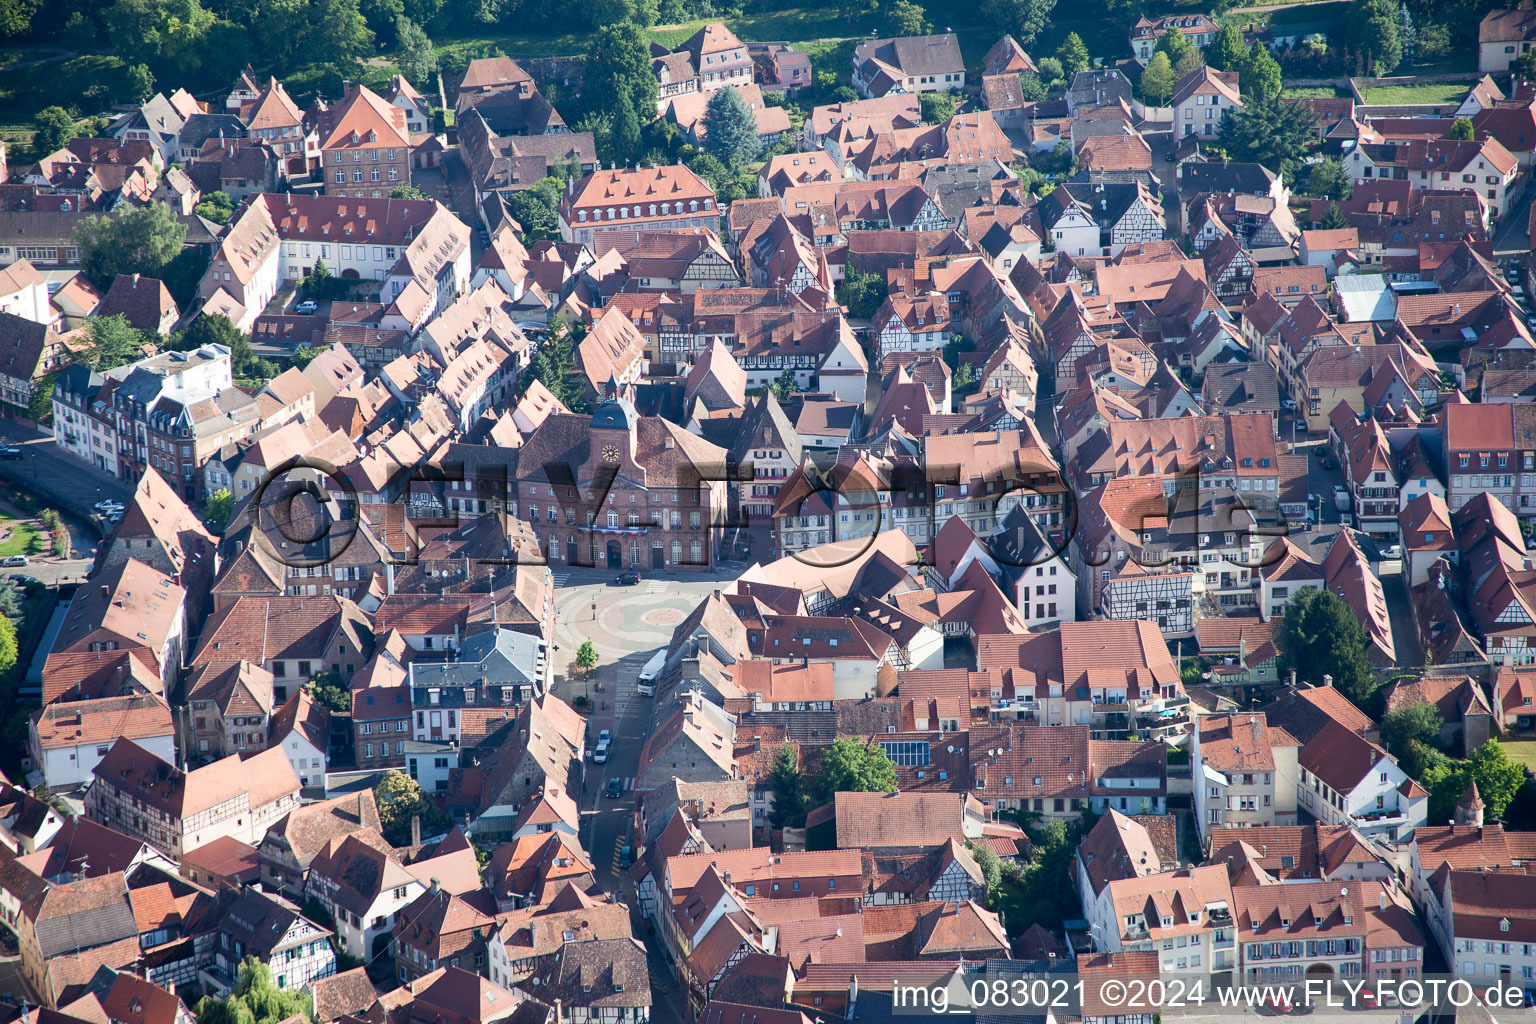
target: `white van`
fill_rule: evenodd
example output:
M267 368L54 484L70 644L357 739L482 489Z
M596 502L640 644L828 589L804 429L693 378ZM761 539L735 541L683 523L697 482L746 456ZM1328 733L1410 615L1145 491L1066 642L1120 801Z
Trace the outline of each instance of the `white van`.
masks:
M656 680L661 672L666 660L666 650L660 650L644 665L637 678L637 692L644 696L654 696Z

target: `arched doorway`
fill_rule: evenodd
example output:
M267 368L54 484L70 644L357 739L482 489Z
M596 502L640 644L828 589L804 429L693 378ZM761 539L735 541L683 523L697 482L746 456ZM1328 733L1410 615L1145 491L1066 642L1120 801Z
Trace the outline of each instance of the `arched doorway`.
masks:
M622 569L622 547L620 542L616 540L611 540L607 542L606 551L606 563L608 568L613 569Z

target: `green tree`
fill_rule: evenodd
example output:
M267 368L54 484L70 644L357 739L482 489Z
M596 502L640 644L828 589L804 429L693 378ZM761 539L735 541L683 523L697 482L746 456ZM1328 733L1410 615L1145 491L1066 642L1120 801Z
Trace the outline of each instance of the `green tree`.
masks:
M583 674L588 674L596 667L598 660L598 655L594 645L591 640L584 640L578 649L575 661L576 668Z
M163 64L183 72L194 70L200 65L203 37L216 21L215 15L195 0L114 0L100 11L100 18L108 39L119 55L131 63Z
M800 388L798 381L792 369L786 368L781 374L769 387L775 397L782 401L799 392Z
M873 315L886 300L888 292L888 286L883 276L872 273L863 273L850 267L836 287L836 300L846 308L849 316L858 319L866 319Z
M130 325L122 313L109 316L93 316L86 319L85 328L88 345L85 351L79 354L78 360L102 372L127 364L143 357L144 335Z
M77 136L77 121L65 108L55 105L42 108L33 118L34 132L32 150L38 157L46 156L59 150L68 142Z
M1034 72L1024 71L1019 74L1019 81L1022 98L1027 102L1037 102L1045 98L1046 90L1040 75Z
M323 259L317 258L311 272L303 280L304 289L310 296L322 300L331 297L337 286Z
M272 361L258 357L250 346L248 338L223 314L200 316L185 329L172 339L171 348L188 351L210 344L222 345L230 350L233 374L238 379L263 382L277 374L277 367Z
M858 739L844 738L835 740L823 753L817 788L823 802L837 792L896 792L897 778L894 767L883 747Z
M1205 64L1215 70L1224 71L1238 70L1241 64L1247 59L1248 49L1244 44L1242 34L1236 23L1230 22L1223 25L1209 46L1205 48Z
M194 210L197 215L220 225L227 224L233 213L235 204L232 197L228 193L221 191L215 191L204 194Z
M1180 56L1174 62L1173 68L1175 83L1192 73L1199 70L1204 64L1204 56L1201 50L1191 46Z
M878 9L878 0L836 0L836 6L839 16L846 22L851 24L858 19L874 12Z
M307 343L296 348L290 356L290 362L293 367L304 370L320 352Z
M30 29L33 16L42 5L40 0L0 0L0 37L12 38L26 34Z
M342 686L338 674L334 668L324 672L313 675L304 683L304 688L317 703L337 713L350 714L351 710L350 692Z
M210 530L216 533L221 532L229 522L234 510L234 499L232 493L226 488L220 488L207 497L205 505L205 520Z
M310 996L302 991L279 989L273 980L269 967L254 956L248 956L240 963L236 984L230 994L221 1000L206 995L196 1003L195 1012L198 1024L277 1024L291 1017L300 1016L307 1022L313 1020L313 1004Z
M74 236L82 268L93 283L105 292L118 274L138 273L160 279L165 268L181 251L188 230L165 203L151 203L142 207L133 207L111 216L102 214L90 216L76 226Z
M1089 69L1091 62L1089 51L1080 36L1075 32L1070 32L1054 55L1060 61L1066 77ZM1170 30L1170 35L1176 33L1178 29Z
M141 63L130 66L126 72L128 83L128 98L137 103L143 103L154 95L155 78L147 65Z
M1061 61L1055 57L1047 56L1039 60L1037 64L1041 81L1048 89L1064 81L1066 73Z
M581 97L588 111L614 114L622 101L631 105L638 123L647 123L655 117L658 86L651 64L644 31L632 23L614 23L599 27L587 52Z
M15 624L11 617L4 616L0 618L0 680L7 680L18 659L18 647L17 632Z
M1400 6L1399 17L1399 36L1402 48L1402 60L1411 60L1416 50L1417 36L1415 24L1406 2L1402 2Z
M1161 52L1167 55L1171 64L1176 66L1179 62L1189 51L1193 49L1193 45L1178 27L1174 26L1168 29L1155 45L1154 52Z
M988 23L994 26L994 31L1011 33L1022 46L1027 47L1034 43L1039 34L1050 21L1057 0L982 0L981 11Z
M1455 119L1447 137L1453 140L1474 141L1476 136L1473 123L1469 118L1460 117Z
M772 797L772 807L770 813L770 822L774 828L803 827L806 810L805 780L797 750L786 741L781 746L770 770L769 786Z
M374 48L374 36L362 14L358 0L310 0L310 23L311 54L321 55L318 63L343 76L357 74L363 61L372 55Z
M1267 46L1260 42L1255 42L1250 51L1238 66L1240 92L1252 101L1267 102L1278 97L1282 87L1282 70Z
M1416 30L1415 50L1419 60L1432 60L1442 58L1449 52L1451 45L1450 32L1444 24L1426 24ZM1520 58L1523 60L1530 55L1529 51Z
M418 85L425 85L437 71L438 61L431 41L424 29L403 14L394 20L397 41L396 62L407 79Z
M1402 60L1402 42L1398 7L1390 0L1354 0L1346 16L1346 33L1355 50L1364 57L1368 74L1381 76L1390 74Z
M447 813L428 798L416 781L400 771L392 770L386 774L374 790L382 831L386 839L395 846L409 845L412 833L412 819L420 816L422 836L438 835L450 828L452 823Z
M1438 742L1443 721L1439 711L1432 703L1422 702L1390 710L1382 716L1380 733L1382 745L1401 762L1413 743L1432 745Z
M1479 794L1485 805L1485 817L1491 821L1500 820L1527 777L1524 766L1512 760L1503 750L1498 740L1490 738L1464 761L1440 759L1428 766L1420 780L1430 793L1428 817L1429 824L1443 824L1451 819L1455 803L1463 796L1472 782L1476 783Z
M982 871L989 907L995 903L1002 884L1002 870L1001 861L997 854L988 847L967 843L967 850Z
M705 136L702 149L729 167L737 167L756 158L761 148L755 116L737 89L728 87L715 90L708 100L702 120Z
M558 178L546 177L527 190L512 193L509 203L509 210L512 216L522 228L524 242L530 244L534 241L559 238L558 206L562 191L562 185Z
M910 0L895 0L886 10L885 15L887 30L894 36L921 36L930 32L931 26L926 17L926 11L921 5Z
M926 124L940 126L946 125L955 115L957 108L957 100L955 95L947 91L933 91L919 93L919 99L923 120Z
M1218 140L1232 160L1258 163L1279 174L1293 174L1305 156L1319 144L1315 117L1307 107L1297 101L1271 98L1250 104L1246 109L1229 109L1222 119Z
M1287 604L1277 639L1281 655L1281 675L1294 670L1300 680L1320 686L1324 675L1332 676L1334 687L1359 706L1364 706L1374 689L1374 678L1366 650L1366 637L1360 622L1348 604L1336 595L1316 588L1303 588Z
M1335 200L1348 199L1352 194L1352 183L1350 177L1341 161L1336 158L1328 157L1310 166L1307 181L1307 192L1314 196Z
M1330 204L1320 225L1323 230L1337 230L1349 227L1349 221L1342 213L1337 203Z
M407 184L401 184L392 188L389 194L389 198L394 199L417 200L430 200L432 197L415 185Z
M1171 96L1174 84L1173 71L1168 55L1162 52L1156 52L1152 56L1142 74L1140 84L1144 97L1160 106L1166 104Z
M52 425L53 415L52 393L58 377L63 371L58 370L37 380L34 385L27 409L26 417L39 426Z

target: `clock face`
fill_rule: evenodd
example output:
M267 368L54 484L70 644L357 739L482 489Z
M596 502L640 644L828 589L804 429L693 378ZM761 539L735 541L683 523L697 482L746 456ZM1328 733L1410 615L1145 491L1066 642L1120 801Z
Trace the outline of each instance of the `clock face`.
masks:
M616 463L620 460L620 450L615 444L607 444L602 449L602 456L605 461Z

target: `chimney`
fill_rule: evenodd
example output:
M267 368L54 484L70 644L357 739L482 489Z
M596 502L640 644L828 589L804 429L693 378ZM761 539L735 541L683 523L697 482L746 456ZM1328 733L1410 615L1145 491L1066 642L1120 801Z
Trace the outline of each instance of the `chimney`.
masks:
M1384 887L1379 894L1379 910L1384 912L1387 908L1387 895Z
M759 735L753 737L753 750L755 754L761 752L761 736Z
M1333 678L1331 674L1324 674L1322 678L1322 683L1324 687L1332 687L1333 683Z
M433 895L437 895L441 891L440 880L436 877L430 878L430 890ZM419 831L419 817L413 820L416 822L414 830Z
M420 815L413 815L411 821L411 842L413 846L418 846L422 844L421 827L421 820Z

